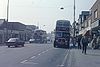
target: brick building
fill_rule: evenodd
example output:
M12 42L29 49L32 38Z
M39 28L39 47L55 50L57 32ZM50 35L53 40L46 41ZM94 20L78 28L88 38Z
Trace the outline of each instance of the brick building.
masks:
M100 35L100 0L97 0L91 8L90 10L91 12L91 29L92 27L91 31L92 29L92 33L93 37L95 34L96 36Z
M83 16L85 16L81 13L79 16L78 22L79 26L79 35L82 34L84 34L84 32L89 35L90 35L92 39L95 35L96 37L100 36L100 0L97 0L90 9L88 14L87 17L84 18L86 18L83 22L82 17Z

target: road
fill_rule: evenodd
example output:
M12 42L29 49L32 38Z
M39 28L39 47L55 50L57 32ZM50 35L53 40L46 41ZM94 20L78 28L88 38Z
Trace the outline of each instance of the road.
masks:
M87 55L83 54L82 55L82 50L76 49L68 49L70 50L66 49L58 48L54 48L52 44L25 44L25 47L16 47L18 48L13 47L9 48L6 46L1 46L0 49L0 67L100 67L100 50L96 50L88 49L87 51Z
M69 56L70 52L71 51L67 49L57 48L53 48L53 45L51 44L25 44L25 47L16 47L18 48L13 47L9 48L6 46L4 46L0 47L0 67L66 67L67 65L68 60L67 60Z

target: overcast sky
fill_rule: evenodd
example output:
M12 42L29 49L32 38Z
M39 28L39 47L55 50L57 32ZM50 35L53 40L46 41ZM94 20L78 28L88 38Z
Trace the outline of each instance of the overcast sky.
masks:
M42 29L46 30L48 32L52 31L53 30L54 30L56 22L56 20L61 19L66 19L71 21L72 24L73 20L73 1L75 0L9 0L10 2L9 17L9 21L18 21L25 24L32 25L37 25ZM89 10L93 4L96 0L76 0L76 22L78 18L78 17L82 10ZM7 0L0 0L0 18L5 18L6 20L6 12ZM62 10L59 8L64 7L64 10Z

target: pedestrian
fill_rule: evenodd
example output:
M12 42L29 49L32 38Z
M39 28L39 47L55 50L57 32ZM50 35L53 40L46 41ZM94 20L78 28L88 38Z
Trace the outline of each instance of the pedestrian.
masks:
M100 43L100 36L98 36L97 40L97 44L99 47Z
M97 38L93 38L92 47L92 49L95 49L95 45L97 44Z
M81 40L83 48L82 46L82 53L86 54L86 52L88 44L88 38L85 36L83 36Z
M78 49L81 49L81 44L80 43L81 39L82 38L78 37L78 42L77 40L78 44Z

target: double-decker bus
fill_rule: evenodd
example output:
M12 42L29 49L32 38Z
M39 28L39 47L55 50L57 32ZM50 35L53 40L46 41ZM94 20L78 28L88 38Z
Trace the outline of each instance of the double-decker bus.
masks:
M36 40L33 41L36 43L46 43L47 41L47 35L46 31L38 29L34 31L34 36L32 37Z
M58 20L56 23L55 34L54 47L60 47L69 48L70 38L70 30L71 28L70 21L66 20Z

